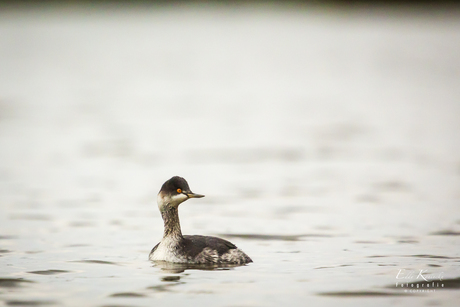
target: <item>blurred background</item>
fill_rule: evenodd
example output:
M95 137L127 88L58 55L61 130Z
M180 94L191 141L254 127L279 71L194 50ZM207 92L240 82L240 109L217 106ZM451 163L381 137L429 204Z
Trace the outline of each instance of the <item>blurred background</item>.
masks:
M86 271L72 267L68 260L146 261L148 252L161 238L163 225L156 204L156 195L163 182L176 174L187 179L193 192L206 194L206 198L181 205L182 231L188 234L223 235L231 238L257 262L273 265L290 256L292 263L314 263L324 258L341 265L333 256L354 244L366 244L368 255L406 254L393 245L400 241L412 242L413 253L457 258L460 217L460 8L448 2L293 1L287 2L110 2L26 2L0 1L0 241L4 265L2 275L29 278L28 271L55 268ZM347 238L330 251L330 241L317 241L313 260L300 239L306 236ZM377 284L393 283L393 270L367 277ZM275 302L265 292L257 302L266 305ZM13 293L3 295L4 302L15 302ZM460 274L447 263L449 274L456 276ZM389 279L376 281L372 278L382 273ZM63 287L61 300L72 294ZM328 290L330 279L319 290ZM442 298L452 302L456 294ZM271 253L289 250L295 254ZM82 290L89 298L97 297ZM282 288L289 294L293 288Z

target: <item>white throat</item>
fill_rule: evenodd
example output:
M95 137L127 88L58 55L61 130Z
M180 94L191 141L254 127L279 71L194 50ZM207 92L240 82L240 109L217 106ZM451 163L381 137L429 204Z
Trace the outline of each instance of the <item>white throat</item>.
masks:
M161 211L168 205L176 207L181 203L188 199L188 196L184 194L179 194L171 196L170 195L166 195L162 192L160 192L157 196L157 203L160 210Z

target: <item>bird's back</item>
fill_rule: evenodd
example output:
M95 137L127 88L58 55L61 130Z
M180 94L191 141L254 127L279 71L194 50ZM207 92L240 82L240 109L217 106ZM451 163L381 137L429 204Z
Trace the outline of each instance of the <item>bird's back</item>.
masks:
M173 247L171 247L170 253L174 255L176 259L184 259L180 262L209 264L228 263L243 264L252 262L252 259L239 249L232 243L226 240L217 237L197 235L186 235ZM155 246L151 252L151 257L155 252L161 244L161 242ZM163 259L167 261L169 259Z
M244 252L239 249L232 243L226 240L217 237L197 235L185 235L181 243L182 252L188 256L186 257L196 263L238 263L240 264L252 262L252 261Z
M207 247L213 250L217 251L218 255L222 255L228 252L232 249L236 249L237 247L229 241L216 237L209 236L195 235L185 235L181 245L187 252L190 256L195 257Z

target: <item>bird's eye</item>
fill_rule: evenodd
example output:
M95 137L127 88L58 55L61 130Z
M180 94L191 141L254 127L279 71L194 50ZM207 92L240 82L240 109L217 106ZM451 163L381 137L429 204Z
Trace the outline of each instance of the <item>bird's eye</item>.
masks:
M177 193L181 193L182 191L179 187L177 190Z

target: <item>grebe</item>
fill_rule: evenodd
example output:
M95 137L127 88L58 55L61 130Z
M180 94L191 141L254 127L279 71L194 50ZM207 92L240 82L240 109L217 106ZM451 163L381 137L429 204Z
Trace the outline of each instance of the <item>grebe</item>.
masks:
M199 198L204 197L204 195L192 193L186 180L182 177L174 176L163 184L157 197L157 201L164 223L164 232L162 240L152 250L149 255L149 259L155 261L163 261L179 263L204 264L242 264L252 262L251 258L229 241L217 237L196 235L182 235L180 225L178 213L178 205L190 198Z

